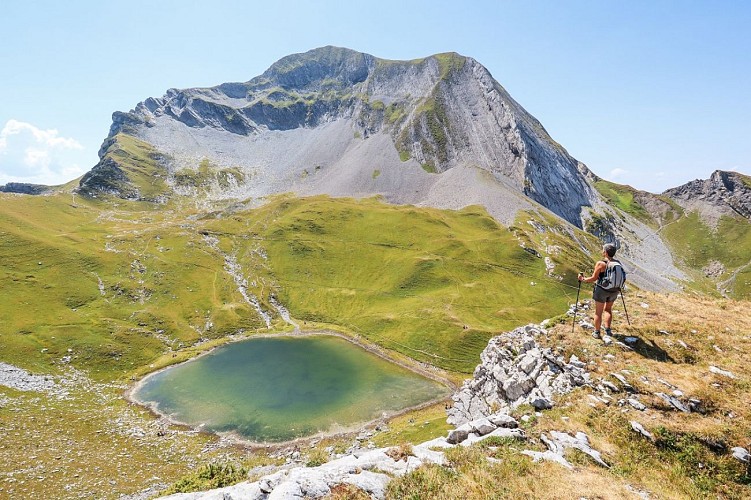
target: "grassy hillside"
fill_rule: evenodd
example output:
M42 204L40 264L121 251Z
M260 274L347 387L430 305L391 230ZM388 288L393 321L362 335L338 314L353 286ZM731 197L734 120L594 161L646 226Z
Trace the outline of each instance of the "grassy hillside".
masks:
M126 404L121 394L125 383L159 367L184 360L225 340L230 333L269 332L265 321L238 288L257 297L259 307L271 316L271 330L291 330L272 306L272 296L285 305L302 328L332 328L379 345L397 357L408 357L465 375L473 369L488 338L521 322L540 320L573 301L576 262L588 261L562 227L540 234L526 222L547 223L539 214L522 214L515 228L502 228L480 208L451 211L386 205L376 200L279 198L258 209L200 214L174 201L161 206L141 202L90 200L68 194L39 197L0 194L0 258L4 264L0 284L0 360L43 375L73 377L69 399L60 400L37 393L23 393L0 385L0 450L1 474L16 474L25 484L0 485L0 494L23 491L43 498L59 488L58 481L46 480L52 470L66 475L70 492L85 495L94 491L129 492L179 476L207 457L200 448L216 442L161 423ZM261 455L219 447L217 453L249 463L275 461ZM555 277L548 277L542 251L554 249ZM26 456L38 457L33 478L19 471ZM117 452L102 462L97 451L105 442L116 443ZM427 434L446 425L433 416ZM119 478L105 487L101 477ZM141 471L149 463L149 478ZM72 445L78 454L66 454Z
M521 247L538 245L521 228L503 229L481 209L472 208L457 212L390 206L374 200L278 199L259 209L230 214L199 214L120 201L118 207L63 194L44 197L3 195L0 216L0 256L5 264L0 290L5 300L0 303L2 360L43 373L68 362L105 381L128 377L164 354L203 340L221 337L238 330L266 332L266 323L239 292L237 282L226 269L228 257L235 260L250 292L258 298L262 309L272 314L275 327L284 327L269 299L274 294L299 321L318 326L332 326L412 357L454 371L470 372L489 336L521 322L542 319L546 310L561 310L572 298L573 267L558 269L569 281L569 287L547 276L544 260Z
M105 207L65 195L45 197L5 196L0 200L0 258L4 263L0 292L4 299L0 304L0 348L3 360L34 371L49 372L67 361L100 379L109 380L125 377L129 372L148 363L168 349L195 343L198 339L217 337L241 327L256 328L262 323L236 292L231 279L222 272L223 260L204 248L201 235L186 220L174 221L169 214L152 211L106 211ZM206 328L207 321L216 318L216 327Z
M572 334L570 323L553 328L545 342L562 350L567 358L574 353L587 364L593 380L616 380L608 374L621 371L634 388L634 393L617 392L609 404L588 397L599 392L585 387L559 399L555 409L537 413L530 407L520 407L514 414L519 418L527 414L528 421L523 426L530 440L525 443L495 438L468 448L455 449L448 453L449 467L427 466L390 482L388 498L415 498L454 499L458 491L466 499L505 498L533 498L548 499L589 497L630 499L642 497L680 499L717 498L739 499L751 497L751 476L746 466L731 456L730 448L751 446L751 406L747 403L751 369L747 361L751 351L751 317L747 313L750 303L701 298L684 295L641 294L628 296L631 326L627 325L617 303L614 325L618 341L629 335L637 339L632 350L625 350L613 344L609 348L579 329ZM601 452L610 469L599 466L577 450L567 450L566 457L575 467L572 471L550 462L535 463L518 453L520 449L546 450L537 437L552 430L570 433L586 432L593 447ZM701 401L701 412L677 412L654 394L672 391L661 380L674 385L683 393L682 399L695 398ZM633 432L630 421L638 422L655 437L651 441ZM618 400L637 397L648 408L641 412ZM734 373L733 379L709 372L711 364ZM416 433L419 422L411 427Z
M668 241L677 260L693 271L695 276L700 280L704 279L704 275L708 272L707 267L715 261L723 266L713 273L712 279L713 283L721 283L720 290L732 297L742 299L751 299L751 224L744 218L723 216L715 229L702 221L698 213L693 212L664 228L661 234Z
M683 215L683 209L666 196L654 194L638 190L628 185L623 185L600 179L593 183L598 192L613 206L632 216L648 225L655 227L668 224Z
M542 319L541 310L565 308L570 290L554 280L547 279L544 262L522 248L512 232L500 226L481 209L471 208L456 212L388 206L373 200L359 201L323 198L283 200L272 203L249 215L248 224L255 224L269 257L267 265L278 297L297 319L307 322L337 325L383 346L452 371L469 372L474 368L478 355L492 335L520 322ZM227 227L223 221L215 227Z

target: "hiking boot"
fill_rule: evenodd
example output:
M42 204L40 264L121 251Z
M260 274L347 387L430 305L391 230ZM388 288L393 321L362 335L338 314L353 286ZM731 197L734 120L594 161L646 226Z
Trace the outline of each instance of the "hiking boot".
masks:
M611 328L605 328L605 334L608 336L612 336L612 333Z
M600 332L599 330L595 330L592 334L592 337L596 339L600 339L601 337Z

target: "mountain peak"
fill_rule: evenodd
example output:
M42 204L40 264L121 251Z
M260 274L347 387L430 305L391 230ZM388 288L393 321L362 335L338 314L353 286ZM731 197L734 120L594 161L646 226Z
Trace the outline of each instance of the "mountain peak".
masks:
M584 207L589 207L596 195L583 177L580 164L552 140L539 122L525 111L478 61L451 51L407 61L387 60L346 48L328 46L286 56L271 65L263 74L244 83L227 83L211 88L170 90L161 98L148 98L128 113L115 112L109 139L122 132L153 146L160 158L168 158L167 171L195 169L204 158L221 168L239 168L251 182L232 191L232 196L245 195L263 196L278 192L310 192L343 195L381 195L393 202L453 206L474 203L486 205L499 220L508 221L532 199L581 228ZM493 196L470 178L457 179L465 169L485 170L494 181ZM450 196L440 195L434 184L463 183L468 194L455 201L456 185ZM355 179L363 169L383 173L380 182L367 184ZM423 174L442 174L461 167L443 180ZM510 189L521 196L515 199L498 192ZM88 190L99 186L88 177ZM102 185L103 192L112 192L112 185ZM310 176L310 163L320 175Z
M251 80L249 84L261 84L265 81L272 81L284 88L304 88L315 83L319 88L322 82L337 83L341 86L352 85L362 82L367 78L375 62L375 57L350 49L332 46L325 46L302 53L286 56L271 65L261 76Z

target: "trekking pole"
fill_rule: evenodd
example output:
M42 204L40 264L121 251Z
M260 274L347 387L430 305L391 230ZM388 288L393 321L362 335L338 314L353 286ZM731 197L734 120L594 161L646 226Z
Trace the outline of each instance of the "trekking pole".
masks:
M621 288L620 293L622 300L628 324L630 327L630 321L626 307L625 300L623 295L623 291Z
M575 309L573 318L572 323L572 334L574 333L576 316L578 309L579 295L582 281L578 280L577 296L576 297ZM581 274L580 272L578 276L582 275Z

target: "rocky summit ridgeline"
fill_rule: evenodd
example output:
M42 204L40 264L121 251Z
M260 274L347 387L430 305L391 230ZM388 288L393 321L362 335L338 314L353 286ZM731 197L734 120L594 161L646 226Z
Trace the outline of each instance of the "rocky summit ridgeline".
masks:
M226 169L232 180L210 193L215 197L257 197L280 192L362 196L383 195L388 201L454 208L476 203L486 205L495 217L508 222L519 207L527 208L526 196L581 228L583 207L591 206L596 195L581 173L587 170L553 141L537 120L526 112L476 60L450 52L412 61L389 61L344 48L325 47L284 57L259 76L245 83L229 83L210 88L170 90L160 98L148 98L128 113L115 112L109 136L102 149L102 161L81 180L80 191L93 196L102 191L128 198L160 198L174 189L181 193L181 173L199 170L202 161L207 160L218 170ZM119 133L131 135L152 146L164 170L158 173L167 185L159 193L145 193L127 170L117 168L110 153Z

